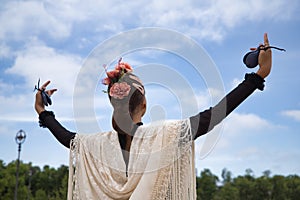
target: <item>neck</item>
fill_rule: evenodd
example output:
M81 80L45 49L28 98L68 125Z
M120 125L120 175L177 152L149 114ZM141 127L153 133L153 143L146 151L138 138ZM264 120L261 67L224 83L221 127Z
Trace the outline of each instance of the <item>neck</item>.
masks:
M132 121L136 124L142 122L142 117L144 116L146 109L146 104L143 104L144 106L137 109L139 111L132 113Z
M132 118L133 122L136 124L142 121L142 117L140 116L134 115Z

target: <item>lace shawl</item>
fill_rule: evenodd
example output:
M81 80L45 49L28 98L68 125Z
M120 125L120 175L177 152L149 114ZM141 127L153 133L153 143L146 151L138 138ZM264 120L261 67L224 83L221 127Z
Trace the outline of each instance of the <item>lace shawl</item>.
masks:
M139 200L148 200L171 199L176 200L181 199L185 200L196 199L196 194L194 156L194 146L190 128L190 122L187 118L186 120L166 121L149 125L140 126L137 130L131 144L129 160L127 169L124 161L117 133L113 131L91 135L83 135L77 134L71 143L68 197L69 200L100 199Z

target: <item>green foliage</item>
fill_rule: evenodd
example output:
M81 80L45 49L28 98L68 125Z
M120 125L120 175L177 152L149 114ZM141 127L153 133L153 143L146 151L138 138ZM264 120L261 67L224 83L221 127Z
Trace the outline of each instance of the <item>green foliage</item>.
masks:
M34 166L33 167L31 163L27 164L20 162L19 173L18 195L18 199L44 200L61 200L66 199L67 195L68 168L67 166L62 166L57 169L46 166L45 165L41 171L40 167ZM9 200L14 199L14 195L16 183L16 162L12 162L7 165L0 159L0 194L1 200Z
M216 184L218 180L218 177L212 174L209 169L203 169L205 170L201 172L201 176L196 180L197 186L197 196L201 196L201 199L206 200L211 200L214 194L217 190L217 188Z
M291 175L286 177L278 175L272 177L270 176L271 172L267 170L263 172L263 176L259 177L254 177L254 172L250 169L246 169L245 175L234 178L232 177L232 173L225 168L222 172L221 176L223 180L218 182L218 178L208 170L206 168L202 173L201 171L200 177L197 177L197 199L203 200L207 199L218 200L283 200L298 200L300 196L300 177L297 175Z
M224 168L221 173L221 180L208 169L204 169L196 179L197 187L197 199L206 200L283 200L297 200L300 196L300 177L297 175L282 176L278 175L271 176L271 172L267 170L263 172L262 176L256 177L251 169L246 169L244 175L233 177L231 172ZM42 169L38 166L34 166L30 163L27 164L20 162L19 175L18 199L43 200L62 200L67 198L68 167L63 165L56 169L46 165ZM0 200L9 200L14 199L14 194L16 179L16 162L14 161L6 165L1 159L0 162Z

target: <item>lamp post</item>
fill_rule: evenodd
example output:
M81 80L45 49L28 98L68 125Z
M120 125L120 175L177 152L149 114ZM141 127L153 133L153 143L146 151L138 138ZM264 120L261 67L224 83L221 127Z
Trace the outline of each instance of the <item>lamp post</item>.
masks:
M26 133L22 129L18 131L15 137L15 140L18 145L18 157L17 161L16 178L16 183L15 187L14 200L17 200L18 184L19 174L19 170L20 158L21 146L24 142L26 137Z

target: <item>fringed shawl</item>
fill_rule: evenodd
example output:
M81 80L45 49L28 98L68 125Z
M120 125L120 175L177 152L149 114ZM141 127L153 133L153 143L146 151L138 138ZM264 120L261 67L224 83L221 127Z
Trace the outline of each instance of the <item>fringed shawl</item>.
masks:
M118 138L117 132L113 131L91 135L83 135L77 134L71 144L68 197L69 200L81 200L90 199L149 200L169 199L176 200L189 200L196 199L196 194L194 156L194 146L190 128L190 120L179 120L177 121L166 121L149 125L140 126L137 130L133 138L131 145L128 167L126 168Z

